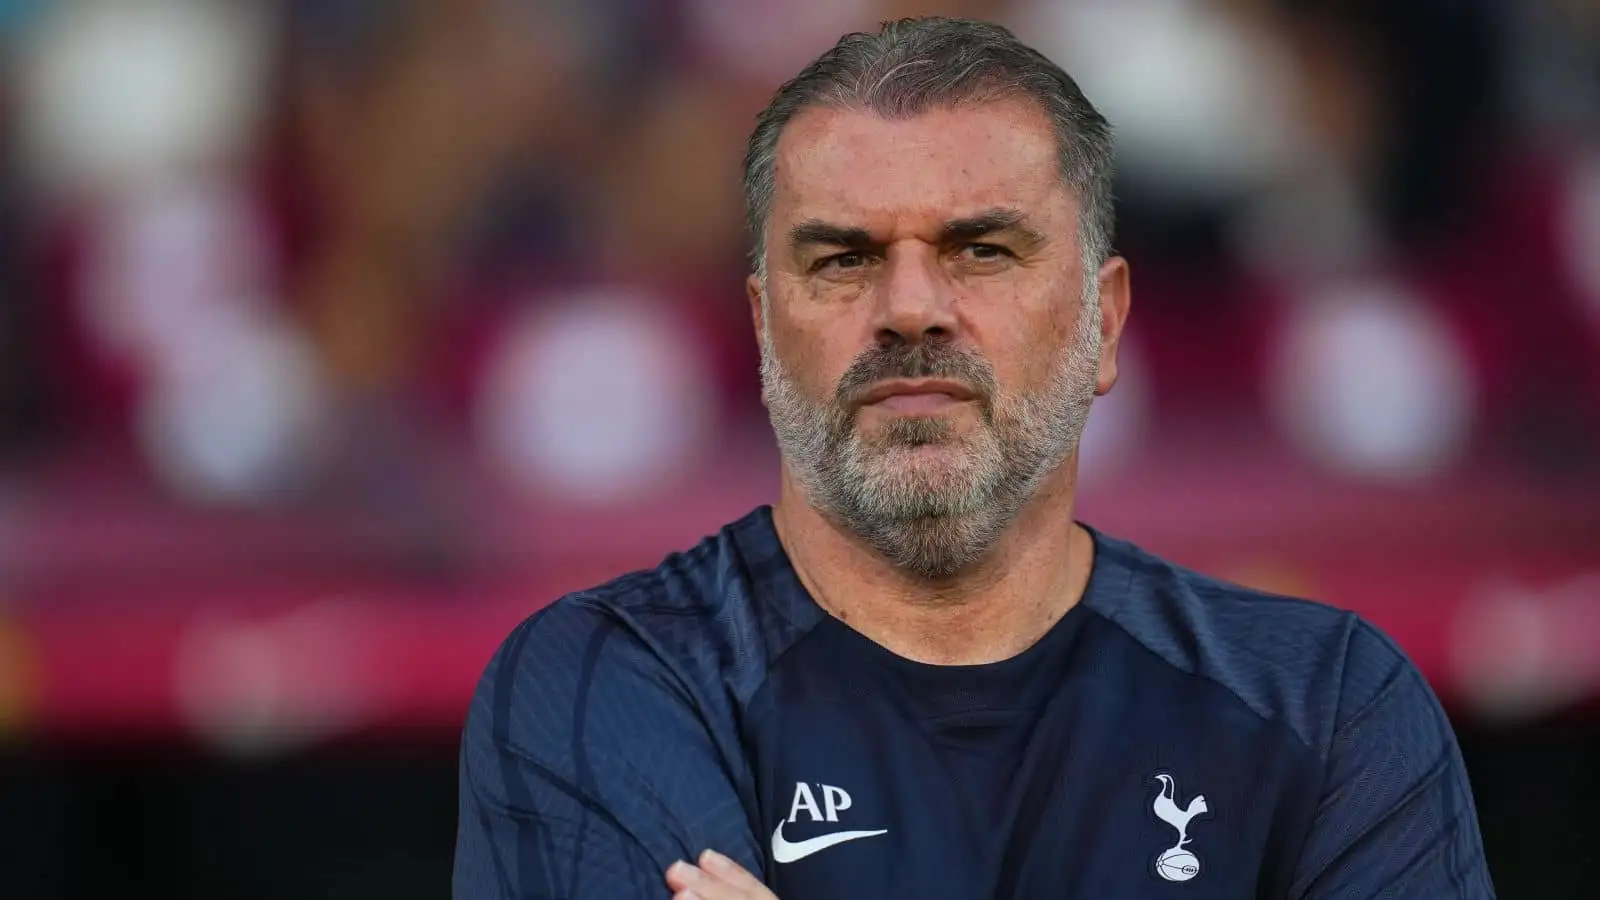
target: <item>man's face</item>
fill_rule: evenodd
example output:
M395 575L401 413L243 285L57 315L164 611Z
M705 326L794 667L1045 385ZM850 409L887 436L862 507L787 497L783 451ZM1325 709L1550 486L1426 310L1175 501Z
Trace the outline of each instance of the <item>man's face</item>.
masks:
M1020 100L956 106L893 122L867 112L813 108L802 112L786 128L778 149L775 196L766 231L767 284L750 283L763 354L763 392L786 463L818 507L842 522L904 570L933 581L959 574L986 553L1047 475L1073 454L1093 395L1115 381L1114 345L1122 313L1112 307L1111 347L1103 346L1101 305L1086 295L1078 233L1078 205L1061 176L1051 123L1035 104ZM1126 287L1120 260L1105 269L1125 310Z

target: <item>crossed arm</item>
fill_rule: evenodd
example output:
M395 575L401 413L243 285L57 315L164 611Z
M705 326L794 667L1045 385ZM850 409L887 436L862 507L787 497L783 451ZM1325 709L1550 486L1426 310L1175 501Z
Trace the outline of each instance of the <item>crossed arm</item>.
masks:
M453 889L456 900L618 900L677 896L710 899L771 896L746 890L758 884L764 858L750 824L751 787L735 737L709 726L716 699L700 695L613 616L581 605L561 603L544 610L516 630L491 661L470 707L461 753L460 802ZM705 848L716 848L721 857L701 857Z
M764 855L750 826L747 777L734 774L738 747L723 747L671 671L658 668L620 630L568 609L542 617L518 630L492 662L474 702L463 741L460 815L454 878L456 900L612 900L671 897L675 900L776 900L762 882ZM1284 900L1494 900L1465 771L1447 721L1420 675L1393 649L1380 646L1365 660L1352 659L1369 687L1353 692L1326 761L1322 802Z

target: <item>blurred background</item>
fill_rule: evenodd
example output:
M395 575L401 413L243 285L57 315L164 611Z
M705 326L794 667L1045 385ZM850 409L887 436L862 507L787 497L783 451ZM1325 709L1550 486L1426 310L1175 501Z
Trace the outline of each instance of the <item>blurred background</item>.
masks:
M748 129L773 88L842 33L900 15L938 12L1000 19L1066 66L1120 129L1121 249L1134 263L1135 303L1123 384L1096 407L1085 443L1083 519L1216 575L1357 610L1391 633L1421 666L1455 717L1478 798L1492 871L1507 900L1594 897L1600 877L1600 2L1558 0L2 0L0 31L0 898L417 898L446 896L455 822L455 741L477 673L515 622L563 593L656 561L776 494L775 455L759 401L746 305L738 169Z

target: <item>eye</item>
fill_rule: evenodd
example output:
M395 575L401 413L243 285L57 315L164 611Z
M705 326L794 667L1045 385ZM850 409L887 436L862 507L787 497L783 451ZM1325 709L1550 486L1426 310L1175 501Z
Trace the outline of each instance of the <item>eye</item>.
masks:
M997 245L976 243L965 245L962 249L962 253L966 255L971 259L978 261L991 261L1013 256L1008 249Z
M868 261L866 255L859 251L851 251L824 258L815 264L814 269L818 271L828 269L849 270L864 267Z

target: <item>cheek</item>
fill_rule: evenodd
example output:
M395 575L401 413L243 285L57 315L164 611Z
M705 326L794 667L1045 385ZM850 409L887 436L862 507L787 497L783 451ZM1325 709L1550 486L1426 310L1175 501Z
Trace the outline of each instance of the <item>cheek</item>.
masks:
M1002 305L991 307L987 323L976 323L980 348L992 366L1000 391L1011 397L1038 390L1052 381L1063 354L1074 339L1077 309L1072 302L1042 302L1015 296Z
M840 378L854 357L846 343L809 323L773 320L771 330L771 351L782 364L790 379L812 397L823 398L832 396Z

